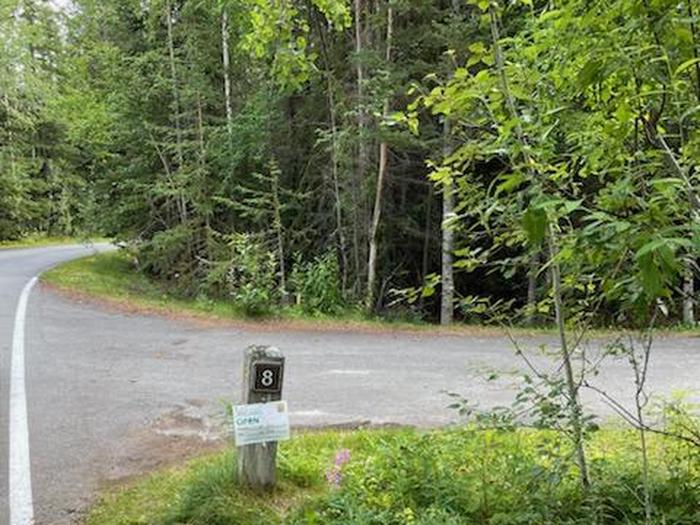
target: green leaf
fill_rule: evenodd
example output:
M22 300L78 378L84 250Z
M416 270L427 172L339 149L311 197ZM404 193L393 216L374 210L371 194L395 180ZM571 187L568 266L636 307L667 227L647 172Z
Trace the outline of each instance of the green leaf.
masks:
M599 81L602 75L603 63L598 59L592 59L587 62L578 74L578 81L582 90L593 84Z
M646 256L648 254L652 254L657 252L661 253L662 251L666 252L670 250L673 254L677 249L677 248L683 246L688 247L690 243L689 239L679 238L658 238L644 244L637 252L636 257L639 258Z
M509 174L502 177L503 182L498 185L496 189L496 193L497 195L504 192L509 193L518 188L527 178L521 173L512 173L514 174Z
M482 54L487 52L487 49L483 42L476 42L471 44L470 44L468 48L470 52L477 54Z
M630 121L633 115L633 113L627 101L623 99L618 106L617 110L615 112L616 119L622 124L626 123Z
M540 208L528 208L523 217L523 226L529 242L533 245L540 245L544 239L547 223L547 219L545 211Z
M663 289L663 283L653 259L649 254L638 258L638 264L640 271L640 280L643 290L648 296L653 297L660 295Z
M435 293L435 287L430 285L427 285L422 288L421 295L424 298L428 298L434 295Z
M563 204L563 211L564 215L568 215L579 208L584 200L580 199L579 200L571 201L565 201Z
M675 73L676 76L698 63L700 62L700 58L693 58L688 60L687 60L681 64L676 68Z

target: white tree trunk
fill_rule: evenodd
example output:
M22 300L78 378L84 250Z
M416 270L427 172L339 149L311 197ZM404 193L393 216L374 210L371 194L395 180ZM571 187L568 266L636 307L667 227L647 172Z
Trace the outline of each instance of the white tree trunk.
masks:
M696 324L695 317L695 291L694 282L693 261L691 260L686 263L686 268L684 273L683 294L683 323L688 326L693 326Z
M444 182L442 190L442 222L441 226L442 238L441 300L440 319L441 325L449 325L453 323L454 309L454 286L453 263L454 241L453 225L454 219L454 183L451 177ZM450 123L446 115L443 132L443 157L448 157L450 149L449 145L450 129Z
M278 260L280 271L280 291L282 296L282 300L286 305L288 298L286 284L286 274L285 257L284 240L281 210L282 208L279 191L279 171L275 167L271 172L271 177L273 208L273 220L277 244Z
M380 220L383 191L384 184L386 176L388 163L388 143L384 140L380 143L379 154L379 161L376 192L370 232L368 266L368 272L366 302L367 309L372 310L375 305L376 277L377 271L377 239ZM386 49L385 59L388 66L391 60L391 52L393 28L393 9L389 6L387 16ZM383 111L383 119L385 122L388 117L390 105L388 95L384 102Z
M176 140L176 161L178 170L182 167L184 158L183 156L181 124L180 119L180 108L175 51L173 29L173 25L172 6L170 1L167 1L166 6L167 42L171 74L171 85L173 100L173 120L175 128ZM180 184L176 182L179 196L178 201L178 206L181 223L186 223L188 218L186 200Z
M232 120L231 85L229 72L230 68L229 32L228 15L226 10L224 9L221 16L221 28L222 54L224 85L225 106L229 136L232 131Z
M362 192L367 169L368 159L365 140L366 114L364 107L364 73L362 61L360 56L363 51L363 31L362 22L363 0L354 0L356 69L358 144L354 184L352 186L353 208L353 256L355 268L355 282L356 292L361 293L361 286L363 270L362 258L361 254L362 250L366 215Z
M182 140L181 135L180 112L179 96L174 41L172 8L171 3L169 0L166 5L167 42L169 57L169 62L171 73L171 85L173 100L173 119L176 131L176 141L178 161L178 166L182 164Z

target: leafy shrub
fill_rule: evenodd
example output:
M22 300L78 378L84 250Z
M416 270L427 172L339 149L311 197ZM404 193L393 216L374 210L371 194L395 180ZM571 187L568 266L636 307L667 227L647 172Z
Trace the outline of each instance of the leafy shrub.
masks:
M247 315L258 316L267 314L279 300L279 290L277 282L277 265L274 253L268 250L251 235L243 234L236 234L230 237L229 246L231 250L231 260L227 263L226 274L226 284L228 292Z
M238 234L210 236L207 240L209 259L192 255L202 249L203 235L186 226L178 226L155 234L152 238L135 246L135 253L139 267L146 273L169 283L176 294L198 297L202 301L212 298L231 298L246 315L257 316L268 314L281 298L278 281L278 268L276 256L255 236L248 234Z
M341 290L340 273L337 259L333 253L329 252L303 264L297 256L290 278L290 283L292 290L296 297L296 302L305 312L313 314L319 313L328 314L337 313L345 306Z
M529 524L635 524L644 522L644 510L641 501L641 467L632 432L600 433L590 446L596 452L593 464L594 488L589 496L582 493L577 473L567 459L572 451L569 441L555 432L523 430L513 431L465 430L431 433L420 436L404 436L379 442L372 453L361 461L350 462L344 476L342 486L298 512L288 522L294 525L310 525L314 523L331 523L347 525L464 524L522 525ZM681 524L700 523L700 494L698 490L698 456L685 455L686 471L679 479L673 474L680 465L670 452L678 443L664 440L664 448L658 446L655 460L664 467L654 471L654 523ZM694 474L687 470L687 461L694 461Z

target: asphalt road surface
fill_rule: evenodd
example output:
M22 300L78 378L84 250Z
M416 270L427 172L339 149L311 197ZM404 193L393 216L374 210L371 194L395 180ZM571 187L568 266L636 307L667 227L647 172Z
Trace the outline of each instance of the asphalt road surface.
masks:
M484 407L510 403L516 378L506 375L491 384L482 379L489 369L511 372L523 366L504 337L478 337L391 332L386 333L283 330L211 326L193 321L124 313L94 303L72 300L37 283L28 295L24 337L24 371L12 365L12 352L17 350L17 307L23 289L34 276L58 263L105 247L66 246L0 251L0 439L0 523L10 523L10 500L16 523L28 501L21 485L31 479L31 509L38 525L74 522L97 491L204 449L218 446L228 438L223 406L238 397L243 349L250 344L277 345L287 357L284 398L288 399L293 426L405 424L428 427L460 422L446 392L456 392ZM676 390L692 390L700 387L700 339L675 337L658 340L651 364L650 387L655 394L667 395ZM608 364L596 382L622 400L629 400L632 389L630 369L623 361ZM17 396L10 397L11 383L21 384L17 372L22 372L26 387L26 435L22 430L23 411ZM590 394L586 404L604 418L611 416L611 409ZM555 343L545 338L523 342L528 347ZM23 441L28 441L29 460L22 469ZM14 497L10 497L9 477L15 480Z

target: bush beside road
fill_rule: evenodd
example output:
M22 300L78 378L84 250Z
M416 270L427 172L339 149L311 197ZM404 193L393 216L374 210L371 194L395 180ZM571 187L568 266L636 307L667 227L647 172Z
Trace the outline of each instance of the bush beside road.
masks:
M57 288L61 291L102 300L113 306L130 310L196 318L206 320L251 322L258 326L266 324L315 329L347 330L352 331L396 329L472 334L486 335L501 332L495 328L476 326L458 326L443 328L425 323L402 321L389 321L368 317L359 310L346 310L333 315L325 314L310 314L298 308L291 306L264 317L250 317L234 300L204 298L184 298L136 269L131 258L122 250L82 258L59 265L42 275L42 281Z
M253 323L257 328L267 324L274 328L324 329L346 331L375 331L400 330L447 334L477 336L504 335L504 329L498 326L458 324L446 327L421 322L402 320L391 321L384 319L369 317L359 310L347 310L333 314L311 314L293 306L278 311L271 315L252 318L232 300L205 298L184 298L137 270L129 256L124 251L110 251L64 263L42 274L42 281L61 291L88 299L93 298L107 302L111 306L128 310L172 316L192 317L200 320ZM512 332L520 336L554 335L555 331L552 327L535 328L512 328ZM695 335L700 333L700 328L677 327L658 330L662 334ZM590 329L591 335L606 336L620 331L613 328Z

